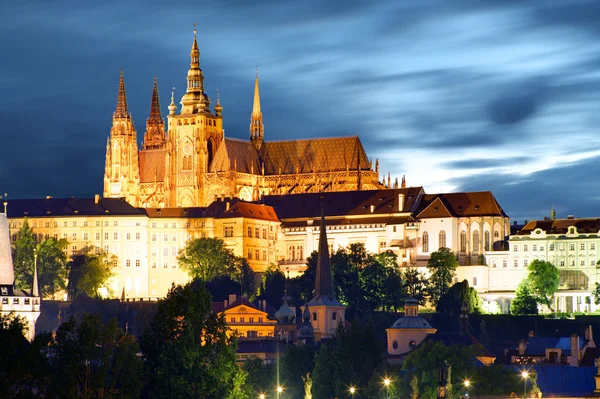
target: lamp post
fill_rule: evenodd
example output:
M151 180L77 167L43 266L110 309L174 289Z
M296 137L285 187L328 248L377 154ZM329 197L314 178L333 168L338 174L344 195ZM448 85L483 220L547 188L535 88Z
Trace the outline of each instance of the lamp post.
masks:
M384 384L386 391L386 399L389 399L389 386L391 381L390 380L387 376L384 380Z
M281 395L281 394L283 391L283 387L281 386L277 386L276 390L277 394L277 399L279 399Z
M527 380L529 375L527 371L523 371L522 373L522 377L524 381L524 390L523 399L527 398L526 397Z
M265 399L266 397L264 393L262 393L259 395L259 399Z
M350 395L351 393L352 398L354 398L354 394L356 393L356 388L352 386L349 389Z
M464 384L466 393L465 394L466 398L467 397L469 396L468 391L470 385L470 381L469 380L465 380L463 384Z

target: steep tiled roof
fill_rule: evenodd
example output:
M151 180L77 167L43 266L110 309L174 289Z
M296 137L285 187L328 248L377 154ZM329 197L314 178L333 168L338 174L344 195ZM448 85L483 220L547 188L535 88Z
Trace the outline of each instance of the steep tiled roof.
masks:
M265 175L290 174L301 173L326 172L335 171L358 170L359 160L361 170L370 170L370 163L358 136L350 137L324 138L270 142L265 142L261 149L261 156L265 165Z
M165 169L165 162L167 153L165 149L153 149L149 150L139 150L140 174L140 181L143 183L160 182L164 181Z
M533 220L526 224L516 235L528 235L533 231L538 228L549 234L564 234L568 233L568 229L573 226L576 227L576 233L598 233L600 230L600 219L596 218L588 218L582 219L578 218L574 219L538 220Z
M95 198L47 198L45 199L17 199L9 200L7 210L9 218L17 218L25 216L34 217L40 217L47 216L51 217L58 216L89 215L130 215L134 216L141 215L145 215L145 211L132 206L122 198L100 198L96 204Z
M261 174L261 169L258 152L252 142L235 139L229 139L225 138L219 146L209 168L210 172L217 172L233 170L244 173L248 173Z
M240 217L272 221L279 221L274 209L270 206L239 201L228 210L219 216L219 218L235 218Z
M455 217L497 216L508 217L495 198L490 191L485 191L481 192L470 192L424 195L417 217L421 219L424 218L438 218L447 216L440 216L439 211L442 215L449 214ZM436 212L436 205L438 209Z
M354 216L363 215L371 218L384 217L390 218L391 214L399 212L399 194L404 194L404 205L401 212L410 212L415 206L423 191L423 187L409 187L411 188L337 192L314 193L283 195L274 195L264 196L262 202L273 207L281 220L297 218L319 218L321 211L321 197L323 197L324 212L326 217L337 216ZM328 220L327 224L335 223Z

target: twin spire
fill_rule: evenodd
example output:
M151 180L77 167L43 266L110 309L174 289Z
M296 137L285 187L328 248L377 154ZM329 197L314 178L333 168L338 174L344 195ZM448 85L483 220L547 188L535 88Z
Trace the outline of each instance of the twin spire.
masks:
M130 115L128 109L125 89L123 68L120 71L120 79L116 109L113 115L113 119L130 119Z
M250 129L250 139L259 150L264 141L264 128L261 109L260 102L259 84L258 75L258 71L256 71L253 108L251 116Z
M150 113L150 114L146 122L146 132L144 138L144 149L158 149L163 148L166 142L164 126L164 121L161 113L157 82L157 78L154 76L154 82Z

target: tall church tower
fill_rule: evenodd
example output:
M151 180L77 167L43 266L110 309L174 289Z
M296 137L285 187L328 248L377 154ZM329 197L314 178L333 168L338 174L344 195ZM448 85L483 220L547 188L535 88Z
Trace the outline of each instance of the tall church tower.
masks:
M203 206L212 201L212 194L208 193L207 182L209 168L218 147L223 142L223 133L221 112L222 108L219 103L216 107L216 115L212 113L210 107L211 101L204 89L204 77L200 65L200 52L198 46L195 28L190 57L190 66L187 76L187 89L181 100L181 109L179 114L175 113L176 107L172 106L168 118L169 135L167 141L167 175L166 179L168 196L167 201L168 206L179 207L186 207Z
M139 172L138 151L136 131L132 120L128 110L125 88L123 71L121 69L119 88L116 109L113 115L112 127L107 145L104 181L104 198L113 198L124 197L130 204L135 204L137 200L140 180Z
M336 298L334 293L329 254L324 213L323 207L322 209L319 240L317 267L314 292L312 300L307 304L312 314L312 322L314 329L315 340L320 340L332 337L339 323L343 323L344 321L346 306L342 305Z
M154 78L154 83L151 103L150 114L146 122L146 131L144 137L144 149L164 149L166 142L164 123L161 113L157 82L156 76Z
M254 95L253 110L252 110L250 126L250 140L259 151L264 141L264 128L261 109L260 102L258 71L256 73Z

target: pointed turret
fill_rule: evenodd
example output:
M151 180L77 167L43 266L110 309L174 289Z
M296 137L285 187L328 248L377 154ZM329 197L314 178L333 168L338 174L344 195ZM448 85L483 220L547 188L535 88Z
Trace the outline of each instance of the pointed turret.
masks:
M35 254L34 259L34 274L33 278L32 295L34 297L38 297L40 296L39 291L38 274L37 265L37 254Z
M216 117L217 116L221 116L223 108L220 103L220 95L221 94L217 93L217 102L214 108Z
M198 46L195 25L194 23L194 34L192 46L190 53L190 67L187 76L187 86L186 93L182 98L181 102L183 106L181 113L188 114L186 113L210 112L208 107L210 104L210 100L204 92L203 79L203 73L200 67L200 52Z
M164 126L164 121L161 114L159 96L156 75L154 79L153 91L151 103L150 114L146 122L146 131L144 137L144 149L159 149L164 148L166 141Z
M313 300L320 299L323 301L332 301L339 304L334 294L333 287L330 263L329 251L326 230L324 211L322 206L318 254L314 298Z
M258 70L256 72L253 107L251 116L250 131L250 139L259 150L264 141L264 128L261 109L260 102L259 84L258 75Z
M172 91L171 102L168 107L170 116L171 115L174 115L177 109L177 107L174 101L174 90Z
M8 295L12 295L14 280L14 271L11 250L11 244L9 226L6 213L0 213L0 289Z
M120 71L120 80L118 94L117 103L115 111L113 115L113 119L130 119L130 115L129 115L126 95L124 79L124 73L122 68Z
M308 307L308 303L305 303L305 305L302 317L303 321L300 329L298 338L302 340L306 343L311 343L314 339L314 329L311 322L311 315Z

